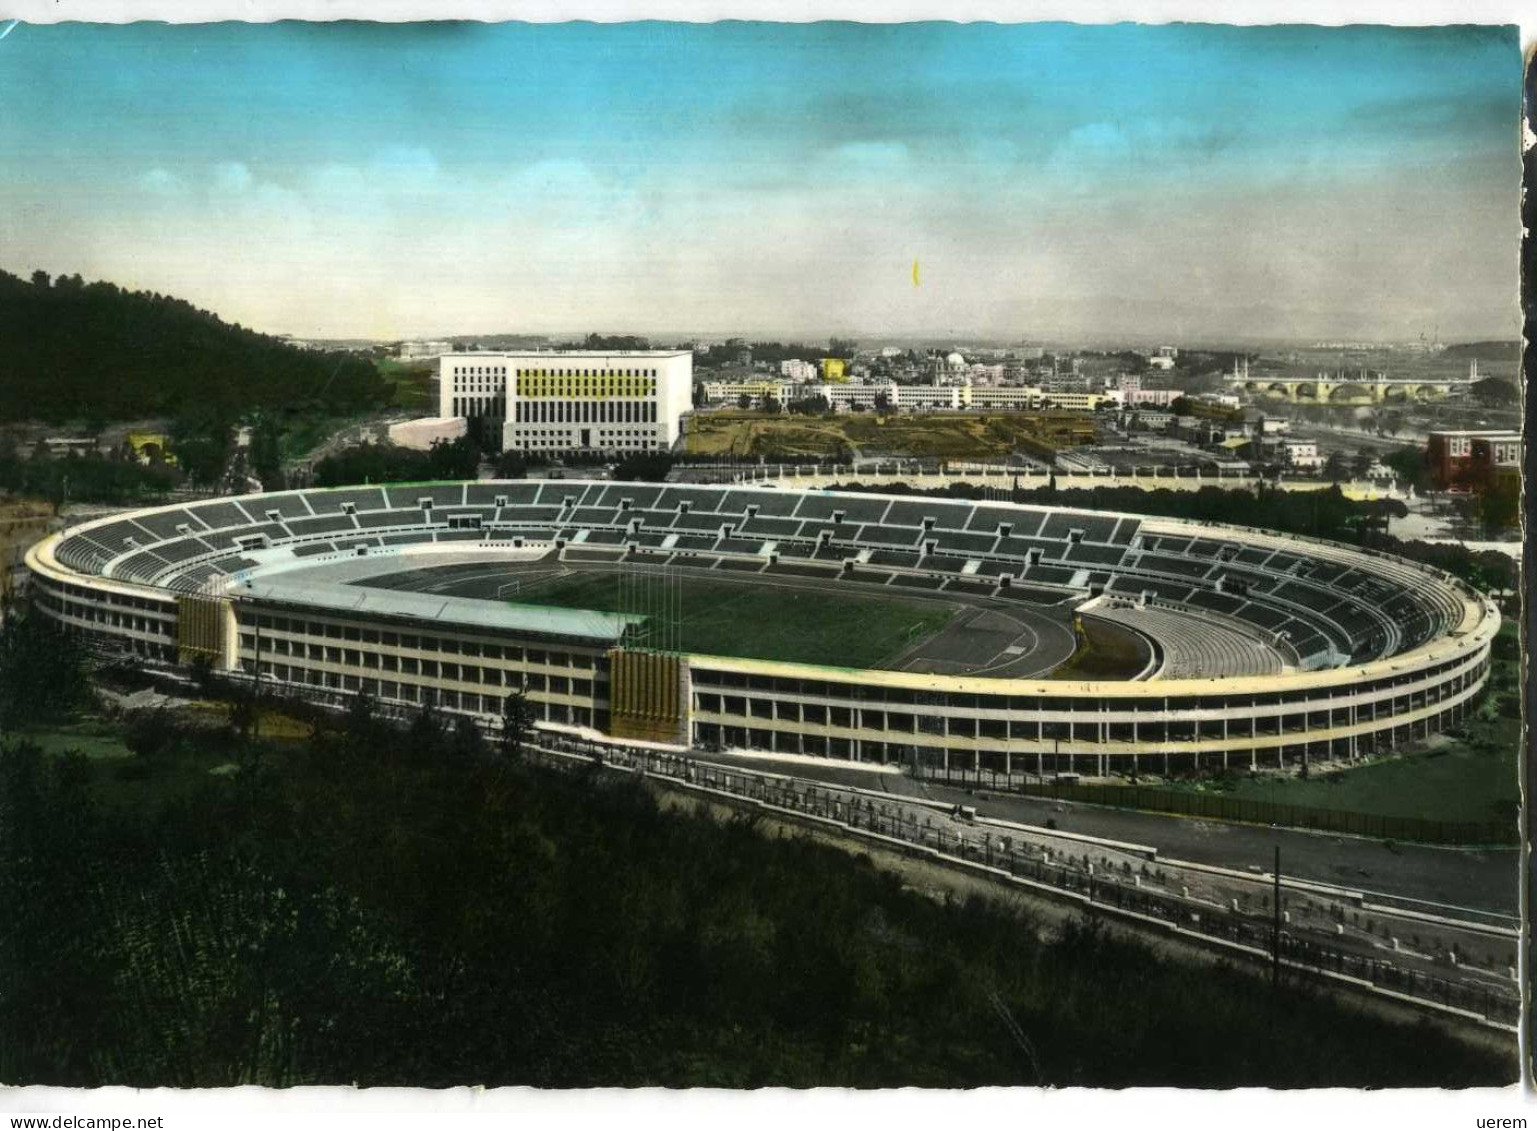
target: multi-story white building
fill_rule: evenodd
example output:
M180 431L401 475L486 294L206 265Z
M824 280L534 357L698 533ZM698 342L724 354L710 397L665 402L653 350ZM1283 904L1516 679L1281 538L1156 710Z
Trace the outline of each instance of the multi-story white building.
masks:
M755 403L766 397L773 397L783 404L789 400L795 391L795 385L768 377L758 380L734 381L708 381L703 383L703 395L706 402L713 404L736 404L744 394Z
M1182 395L1179 390L1163 388L1143 388L1139 387L1128 391L1123 388L1123 392L1129 404L1140 406L1167 407Z
M847 383L803 388L807 396L824 396L834 409L851 409L872 410L878 407L878 397L885 396L885 404L890 407L896 407L892 395L897 386L886 384L875 385Z
M402 359L431 359L450 352L451 344L446 341L421 341L403 341L398 348L398 356Z
M679 437L681 415L692 408L692 351L538 351L522 353L452 353L440 357L440 417L487 417L502 427L503 449L553 454L584 450L625 452L669 450Z
M1011 386L992 386L970 385L960 389L962 402L965 407L980 410L1018 411L1038 410L1043 406L1044 393L1039 387L1015 385Z
M936 409L958 409L963 407L962 395L967 386L893 385L886 387L890 406L901 410Z
M1118 390L1108 390L1101 392L1064 391L1046 393L1043 398L1044 407L1077 412L1095 412L1101 404L1120 405L1124 402L1122 395Z
M780 376L795 382L811 382L817 380L819 376L819 370L817 364L801 359L792 358L781 361L780 366Z
M1324 457L1319 453L1316 441L1281 438L1262 438L1262 449L1270 458L1275 459L1290 468L1301 470L1314 470L1322 467L1325 462Z

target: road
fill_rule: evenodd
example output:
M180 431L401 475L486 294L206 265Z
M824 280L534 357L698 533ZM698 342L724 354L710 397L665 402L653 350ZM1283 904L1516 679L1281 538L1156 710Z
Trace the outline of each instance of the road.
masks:
M783 761L756 755L709 754L711 760L906 796L975 806L979 815L1037 825L1053 820L1059 830L1157 847L1160 857L1234 869L1255 865L1270 870L1276 845L1280 845L1284 875L1387 896L1401 902L1420 901L1448 908L1515 916L1519 910L1519 858L1516 850L1473 851L1422 845L1388 845L1368 839L1160 815L1042 799L975 795L962 789L915 781L905 774L866 769L850 763L818 764L810 760Z
M865 774L862 784L846 780L812 779L807 759L770 768L764 759L709 755L684 757L603 743L605 764L676 778L690 785L842 825L870 835L934 849L944 856L993 867L1110 909L1126 907L1216 938L1241 938L1248 946L1267 949L1276 930L1285 936L1287 952L1320 969L1335 970L1420 1000L1472 1010L1510 1026L1520 1014L1517 974L1519 935L1514 922L1496 923L1421 905L1404 907L1362 892L1358 886L1304 882L1283 860L1278 907L1276 877L1265 868L1211 866L1150 852L1146 845L1099 838L1064 826L1058 813L1056 828L989 816L996 803L977 797L975 814L902 786L906 779L891 773ZM584 748L579 740L568 753L582 758ZM553 734L541 741L561 743Z

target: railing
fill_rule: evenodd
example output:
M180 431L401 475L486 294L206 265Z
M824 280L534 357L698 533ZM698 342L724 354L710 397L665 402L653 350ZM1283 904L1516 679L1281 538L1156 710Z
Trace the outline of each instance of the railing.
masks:
M561 770L596 766L662 779L670 785L745 802L925 854L942 862L982 869L1022 886L1046 889L1055 895L1248 954L1252 958L1271 959L1278 942L1281 965L1293 973L1349 983L1503 1027L1515 1027L1520 1017L1519 990L1495 980L1482 984L1454 980L1310 938L1291 928L1276 933L1268 911L1250 915L1144 885L1140 874L1109 869L1096 871L1094 865L981 825L947 821L939 811L921 822L914 807L904 816L902 806L843 787L702 761L683 754L629 747L542 732L524 745L524 754Z
M925 780L1047 799L1243 823L1276 826L1417 843L1457 845L1518 845L1519 831L1517 821L1449 821L1336 810L1220 794L1140 786L1029 780L1017 774L1006 776L985 770L946 770L941 767L915 766L914 775Z

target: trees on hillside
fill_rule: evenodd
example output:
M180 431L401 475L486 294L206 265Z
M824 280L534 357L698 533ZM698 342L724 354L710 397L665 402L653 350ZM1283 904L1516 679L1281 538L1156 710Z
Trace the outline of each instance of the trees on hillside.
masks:
M1425 451L1417 448L1399 448L1382 457L1382 462L1417 493L1423 493L1430 485L1430 471Z
M1490 377L1482 379L1474 383L1469 390L1472 397L1481 404L1493 407L1514 406L1519 403L1520 395L1516 386L1502 379Z
M0 420L34 419L107 421L171 415L197 404L232 421L254 408L287 411L314 408L337 414L387 402L390 390L368 358L359 354L306 350L227 322L182 300L154 293L128 291L106 282L87 283L74 275L51 280L44 271L35 272L29 282L0 270L0 378Z
M369 483L405 482L423 480L475 479L478 471L480 451L467 436L451 441L437 441L426 453L387 445L365 443L324 458L314 468L315 485L322 487Z
M1520 482L1513 477L1498 479L1491 483L1479 494L1476 509L1479 520L1489 535L1497 536L1515 527L1519 519L1520 507Z
M505 698L498 744L499 751L504 759L515 760L521 757L524 743L534 724L534 713L523 688L519 687Z
M825 396L819 394L814 396L799 398L791 401L787 410L792 414L815 415L824 415L831 411L831 405Z
M88 502L119 505L141 504L162 499L174 487L177 477L175 471L165 464L142 466L136 462L93 455L85 456L74 454L61 458L51 458L45 454L22 461L13 451L0 451L0 489L47 500L57 508L69 502Z
M75 637L59 628L56 623L19 602L10 604L0 625L0 734L31 723L59 717L82 705L89 697L84 652Z
M664 482L675 461L673 456L666 452L651 452L627 455L616 464L611 474L611 478L616 481Z

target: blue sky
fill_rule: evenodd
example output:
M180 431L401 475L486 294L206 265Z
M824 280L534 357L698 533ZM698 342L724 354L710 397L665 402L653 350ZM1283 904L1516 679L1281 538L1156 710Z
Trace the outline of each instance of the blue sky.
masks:
M1127 337L1414 337L1439 325L1444 338L1515 334L1520 58L1514 29L1257 28L954 24L287 25L18 26L0 45L0 267L79 273L178 294L260 329L306 334L389 336L505 329Z

